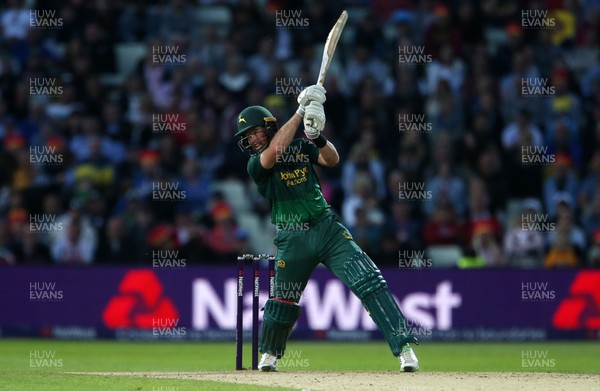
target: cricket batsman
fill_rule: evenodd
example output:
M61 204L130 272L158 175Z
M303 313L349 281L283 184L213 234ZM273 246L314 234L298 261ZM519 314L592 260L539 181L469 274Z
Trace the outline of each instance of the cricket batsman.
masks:
M280 129L277 121L269 110L261 106L250 106L241 111L237 118L237 130L238 144L243 151L251 153L246 169L260 192L271 204L271 222L277 226L277 233L274 243L277 247L274 297L266 302L259 344L259 349L262 355L258 368L262 371L277 371L277 359L284 356L287 340L300 314L299 300L312 272L319 263L323 263L337 277L359 298L386 339L394 356L399 357L401 370L408 372L419 370L419 363L409 343L418 340L413 336L379 269L369 257L357 244L323 197L313 166L332 167L338 164L339 156L334 145L322 134L326 120L323 104L326 100L326 90L321 85L313 85L304 89L297 98L299 106L295 114ZM301 122L308 140L294 137ZM292 287L299 292L285 292ZM292 220L295 224L280 224Z

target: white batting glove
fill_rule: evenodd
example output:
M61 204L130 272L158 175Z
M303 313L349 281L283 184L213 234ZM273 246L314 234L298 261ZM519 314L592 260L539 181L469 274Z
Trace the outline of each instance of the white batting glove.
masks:
M326 92L325 88L319 85L312 85L303 89L298 96L297 101L299 105L297 112L299 115L303 116L305 112L306 106L309 102L314 101L318 102L322 104L326 101Z
M305 114L303 122L304 124L304 131L306 135L309 139L314 139L318 138L321 132L324 128L326 122L326 118L323 105L316 101L312 101L305 107Z

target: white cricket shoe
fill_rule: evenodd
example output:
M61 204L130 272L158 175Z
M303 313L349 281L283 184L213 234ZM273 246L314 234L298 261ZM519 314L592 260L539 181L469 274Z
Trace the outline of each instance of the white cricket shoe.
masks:
M259 365L258 363L258 368L260 371L267 372L277 371L277 357L268 353L263 353Z
M401 370L405 372L414 372L419 370L419 363L417 358L414 352L410 346L407 343L402 349L402 351L399 357L400 362L401 366Z

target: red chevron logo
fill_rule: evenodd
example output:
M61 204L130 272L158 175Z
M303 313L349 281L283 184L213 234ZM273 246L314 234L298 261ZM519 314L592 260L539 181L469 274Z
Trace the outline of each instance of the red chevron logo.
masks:
M558 329L568 330L583 329L600 329L600 271L583 271L578 273L570 287L570 296L562 301L554 314L552 322L554 327Z
M117 328L152 328L156 319L177 321L179 315L177 310L170 299L163 296L163 287L160 281L154 272L150 270L135 270L127 272L119 286L119 293L110 299L106 307L103 312L103 321L106 326L112 329Z

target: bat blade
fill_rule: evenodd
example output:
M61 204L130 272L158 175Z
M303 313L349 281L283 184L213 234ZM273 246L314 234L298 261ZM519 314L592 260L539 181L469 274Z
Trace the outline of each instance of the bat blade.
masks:
M345 9L341 14L337 21L329 33L325 43L320 69L317 81L317 84L322 86L324 82L326 74L328 70L340 37L343 29L345 25L348 18L348 14Z

